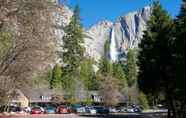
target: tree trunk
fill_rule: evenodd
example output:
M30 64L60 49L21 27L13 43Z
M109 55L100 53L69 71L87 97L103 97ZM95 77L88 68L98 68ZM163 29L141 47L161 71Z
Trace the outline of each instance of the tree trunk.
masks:
M176 112L176 108L175 107L173 98L170 93L172 92L168 92L169 94L167 96L168 100L167 98L168 102L168 114L167 118L177 118L176 115L177 117Z
M170 106L172 110L172 118L176 118L177 114L176 116L176 108L175 107L173 98L170 96Z
M171 112L169 107L168 109L167 118L171 118Z

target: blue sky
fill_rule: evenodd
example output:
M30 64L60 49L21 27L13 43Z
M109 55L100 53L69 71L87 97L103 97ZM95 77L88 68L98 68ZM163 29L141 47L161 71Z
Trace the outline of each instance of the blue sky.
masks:
M77 4L79 4L81 10L81 14L82 24L83 24L85 28L87 28L95 24L99 21L104 20L110 20L114 22L118 16L124 15L128 13L129 12L138 10L150 4L152 0L67 0L69 5L72 7L73 7ZM164 8L168 11L171 16L175 17L178 13L180 9L181 0L160 0L161 3Z

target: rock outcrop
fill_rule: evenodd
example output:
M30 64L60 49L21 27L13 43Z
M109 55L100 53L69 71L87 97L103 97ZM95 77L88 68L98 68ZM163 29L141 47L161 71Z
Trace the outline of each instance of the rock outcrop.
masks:
M52 12L53 21L52 19L52 26L53 34L55 35L56 41L56 50L57 54L59 54L63 49L62 50L63 39L64 34L65 36L64 30L63 30L65 26L69 24L70 20L70 18L71 18L73 14L72 9L71 11L68 7L64 6L60 6L56 5L56 9ZM57 63L62 63L61 57L59 57L62 55L59 55L58 57L57 55L56 62Z
M96 25L95 25L89 29L90 30L85 31L85 43L86 55L96 60L97 61L101 58L104 53L104 45L106 40L109 40L110 33L113 26L113 23L109 21L104 21L100 22Z
M141 10L136 12L132 12L124 16L119 17L116 21L117 22L113 23L109 21L104 21L99 23L95 25L87 31L85 31L86 36L85 39L86 54L97 61L101 58L104 53L104 46L105 40L109 40L110 44L110 59L113 61L117 61L123 59L125 59L128 49L137 47L140 40L142 38L143 32L146 28L146 24L149 18L151 11L150 7L145 7ZM113 52L113 51L117 51L118 52Z

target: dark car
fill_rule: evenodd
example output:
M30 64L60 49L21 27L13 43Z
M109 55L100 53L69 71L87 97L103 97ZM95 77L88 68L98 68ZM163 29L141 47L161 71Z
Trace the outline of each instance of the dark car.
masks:
M44 112L42 108L40 107L33 107L31 110L31 114L43 114Z
M12 106L14 107L10 107L10 112L21 112L21 108L16 106Z
M101 106L94 106L94 110L95 109L97 114L109 114L109 109L105 107Z
M1 106L0 108L0 112L21 112L21 108L17 106Z

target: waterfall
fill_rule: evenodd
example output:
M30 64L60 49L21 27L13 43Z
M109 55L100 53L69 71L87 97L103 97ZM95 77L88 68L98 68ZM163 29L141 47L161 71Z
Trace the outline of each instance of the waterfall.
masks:
M113 27L111 34L110 48L110 58L112 62L116 62L118 58L116 44L115 35L115 31Z

